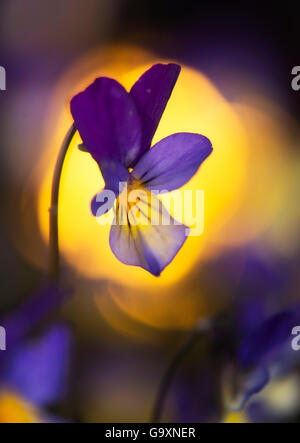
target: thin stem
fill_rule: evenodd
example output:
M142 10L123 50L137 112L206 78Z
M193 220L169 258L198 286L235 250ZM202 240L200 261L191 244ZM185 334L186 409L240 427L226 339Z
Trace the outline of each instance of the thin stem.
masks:
M196 327L186 340L182 345L174 356L167 368L160 382L155 400L152 416L151 422L156 423L160 422L163 410L168 392L174 377L180 365L191 351L198 340L201 337L210 330L211 326L210 322L205 321L201 321Z
M54 281L58 281L59 277L60 263L59 251L58 228L58 205L60 182L64 163L68 149L76 131L74 123L70 128L66 135L61 147L57 160L54 171L52 183L51 200L51 205L49 211L49 239L50 261L50 276Z

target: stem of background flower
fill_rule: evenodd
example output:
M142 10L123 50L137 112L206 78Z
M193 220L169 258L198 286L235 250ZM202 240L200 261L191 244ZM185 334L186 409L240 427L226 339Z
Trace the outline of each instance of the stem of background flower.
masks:
M49 211L49 239L50 261L50 276L56 283L59 279L60 263L59 250L58 229L58 209L59 191L61 176L65 159L68 149L76 131L74 123L70 128L66 135L61 147L57 160L54 171L52 183L51 200L51 205Z
M181 364L197 342L199 338L206 334L211 330L211 323L208 321L200 321L196 326L196 327L174 356L167 368L160 382L155 400L154 405L151 421L151 423L156 423L160 422L162 416L163 410L168 392L172 382L177 370Z

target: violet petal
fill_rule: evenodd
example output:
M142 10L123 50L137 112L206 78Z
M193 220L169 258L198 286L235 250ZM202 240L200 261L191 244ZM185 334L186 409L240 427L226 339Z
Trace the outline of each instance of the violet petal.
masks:
M99 192L95 195L91 202L91 210L94 216L99 216L99 210L101 214L102 213L101 209L104 203L105 203L107 207L104 212L104 213L108 211L113 205L115 199L119 194L120 183L128 182L127 181L130 175L128 171L121 163L110 160L103 160L99 166L101 170L103 178L105 182L105 188ZM108 190L114 193L115 198L110 198L110 202L107 202L107 197L106 195Z
M121 162L126 167L131 165L139 154L141 147L141 128L140 119L134 101L121 84L114 80L106 77L102 77L97 79L83 91L76 95L71 101L71 112L74 119L75 126L79 132L83 142L95 160L99 163L104 159L109 159Z
M1 382L34 404L39 406L51 404L63 395L66 381L69 364L71 340L70 332L64 325L55 325L41 337L37 341L27 342L22 342L8 353L4 365L4 369Z
M151 204L141 198L136 204L136 209L139 213L141 224L136 223L137 217L133 205L128 213L128 208L123 208L124 220L123 226L120 221L122 218L122 209L117 206L116 216L110 234L110 244L113 254L123 263L129 265L140 266L155 276L159 276L161 272L173 259L185 242L189 229L184 225L175 221L164 207L157 197L152 194ZM151 212L152 222L149 221Z
M168 64L156 64L146 71L133 86L130 93L134 100L141 119L142 129L142 148L144 152L150 148L151 142L168 101L175 85L181 69L179 65L172 63Z
M200 165L212 152L212 148L210 140L204 136L198 134L188 133L175 133L163 139L146 152L136 165L132 173L133 177L140 182L145 189L169 192L182 186L196 173Z

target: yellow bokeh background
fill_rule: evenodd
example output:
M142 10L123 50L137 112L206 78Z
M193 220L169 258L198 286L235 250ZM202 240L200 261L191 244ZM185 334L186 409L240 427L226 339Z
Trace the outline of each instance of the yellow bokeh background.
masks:
M181 190L173 191L171 195L178 199L182 190L204 191L204 233L200 236L190 236L171 264L157 278L140 268L127 266L118 261L110 250L109 241L110 226L100 225L90 211L91 198L105 185L98 167L90 155L79 150L80 136L76 134L69 150L63 171L59 199L59 232L60 250L64 267L71 269L81 282L72 281L72 286L80 293L77 300L85 299L80 289L96 298L96 304L103 318L123 333L133 329L130 321L160 329L167 328L188 329L200 318L208 315L219 306L202 280L192 284L203 267L231 249L254 244L259 245L265 254L274 247L280 253L288 254L294 244L290 227L297 226L298 215L289 204L289 191L294 182L297 169L290 153L287 133L292 123L284 112L263 96L250 95L231 102L225 99L208 78L200 72L182 64L182 70L153 140L153 144L172 133L184 131L200 133L211 139L214 151L195 175ZM22 224L24 235L19 235L16 244L23 255L37 266L47 270L48 263L45 254L48 242L48 213L52 176L56 159L63 139L72 122L69 107L70 99L99 76L108 76L116 79L129 90L142 73L155 63L175 61L159 59L153 54L131 46L111 46L105 49L92 51L74 64L57 83L52 93L44 132L44 143L40 146L39 160L24 191L22 201L32 201L32 189L38 189L36 212L45 250L31 239L38 237L25 211ZM243 263L239 263L238 275L242 272ZM286 214L282 214L282 208L286 208ZM161 196L164 202L169 197Z

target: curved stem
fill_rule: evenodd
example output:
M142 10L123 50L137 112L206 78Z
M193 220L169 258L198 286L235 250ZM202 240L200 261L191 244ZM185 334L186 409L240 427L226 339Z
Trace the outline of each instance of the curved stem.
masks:
M197 342L199 338L209 331L211 326L209 322L205 321L201 321L196 327L187 339L182 345L174 356L167 368L160 382L155 400L151 421L151 423L156 423L160 422L163 410L168 392L174 377L180 365L181 364Z
M66 135L61 147L57 160L54 171L52 183L51 200L51 205L49 211L49 239L50 261L50 276L54 281L58 281L59 277L59 267L60 263L59 251L58 228L58 207L59 191L61 176L65 159L68 149L76 131L74 123L70 128Z

